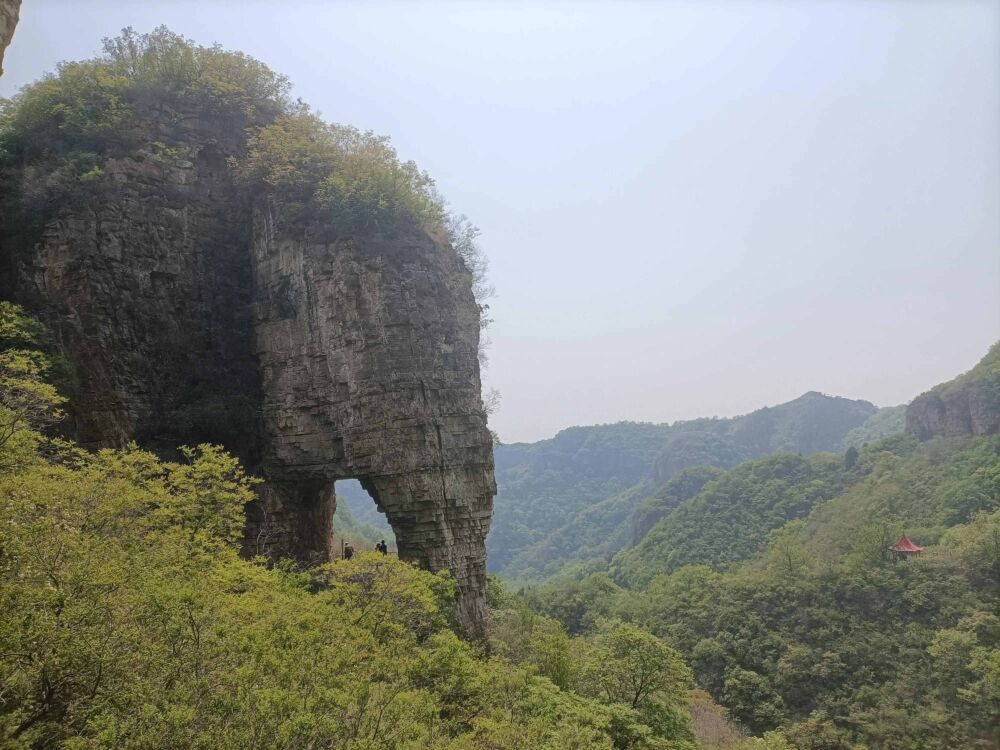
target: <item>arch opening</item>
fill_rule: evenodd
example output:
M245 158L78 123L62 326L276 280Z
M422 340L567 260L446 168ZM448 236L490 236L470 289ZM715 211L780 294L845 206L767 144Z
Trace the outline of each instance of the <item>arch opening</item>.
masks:
M379 542L384 541L390 554L398 554L395 532L389 519L377 500L377 494L373 484L355 478L337 479L334 484L334 492L336 503L332 526L333 541L332 552L334 557L342 557L346 546L350 544L356 552L375 550Z

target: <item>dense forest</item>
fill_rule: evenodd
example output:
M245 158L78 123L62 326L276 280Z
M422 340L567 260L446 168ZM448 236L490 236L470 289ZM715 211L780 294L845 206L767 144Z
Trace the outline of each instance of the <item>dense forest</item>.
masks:
M746 462L726 471L710 467L688 470L664 485L638 516L644 532L634 545L613 555L601 572L568 571L557 584L521 590L521 600L536 613L559 621L570 634L591 634L607 617L633 623L659 636L678 649L692 668L696 683L729 711L730 717L752 733L770 732L797 748L844 750L861 747L895 750L948 747L993 748L1000 743L1000 441L996 435L937 436L923 441L901 433L835 454L823 452L808 458L787 454ZM952 393L967 388L975 404L991 403L1000 389L1000 344L971 371L930 393ZM889 549L904 532L927 549L917 556L901 559Z
M667 748L691 746L688 692L690 673L677 652L660 639L635 626L609 621L597 632L576 642L577 668L598 678L546 676L509 640L499 637L492 659L453 633L449 615L454 585L447 574L431 575L392 557L370 554L311 569L239 558L237 545L253 483L234 458L209 444L183 450L180 462L165 462L136 447L87 453L65 440L45 438L38 430L59 419L63 399L45 377L54 364L41 345L43 331L15 305L0 303L0 508L5 522L0 539L0 647L5 655L0 666L0 735L4 747L43 748L243 747L442 748L546 747L551 748ZM610 660L621 666L614 671L601 668ZM630 690L641 674L642 690Z
M246 454L246 397L210 398L169 416L166 434L192 442L151 452L132 445L89 452L73 442L67 417L79 373L62 357L60 338L14 303L0 302L0 579L0 686L0 745L21 748L484 748L694 748L692 674L677 650L646 629L610 618L586 635L571 638L556 621L539 617L496 584L489 597L496 626L488 641L469 641L455 619L456 583L446 571L434 575L389 555L365 554L312 568L274 558L240 556L245 508L258 482L218 441ZM248 149L228 165L251 191L265 184L277 192L299 218L333 216L336 227L391 223L402 218L443 224L477 280L474 230L448 217L426 174L398 160L385 139L324 123L286 97L287 83L251 57L196 45L161 28L148 36L125 31L95 60L68 64L5 104L0 119L0 164L4 179L18 182L3 194L7 230L37 237L43 222L110 185L104 167L117 158L183 161L167 144L142 140L152 118L176 119L176 106L254 130ZM348 487L338 522L341 532L364 535L367 518L344 513L361 496Z
M78 373L61 356L59 338L15 304L0 301L0 584L0 686L0 745L24 748L303 748L693 748L690 701L691 674L676 650L644 629L612 619L563 650L565 636L539 626L537 638L498 629L490 643L464 640L454 614L455 582L447 572L432 574L393 557L370 553L313 568L275 559L240 557L245 508L258 481L246 473L238 458L207 442L154 453L132 446L88 452L67 438L66 412ZM148 36L125 31L96 60L68 64L5 104L0 122L0 166L19 189L4 192L7 227L27 234L40 232L41 221L101 190L109 157L157 159L168 145L142 142L149 117L180 105L255 131L242 158L229 165L251 189L262 184L275 188L300 219L324 213L339 227L391 223L401 217L446 225L476 279L473 230L449 218L429 179L412 165L399 162L385 139L323 122L286 97L287 83L254 59L217 48L201 48L161 28ZM215 401L172 419L179 437L240 444L242 400ZM496 619L514 622L502 593L492 597Z
M612 554L634 542L636 511L646 505L646 523L650 523L656 507L655 494L667 482L685 469L709 465L726 469L746 460L784 452L806 455L842 449L849 435L862 442L895 433L902 427L871 404L810 392L792 401L731 419L700 419L665 425L630 423L570 428L539 443L501 445L496 451L498 491L494 523L488 542L490 569L512 582L538 582L558 573L599 569Z
M556 619L538 614L495 580L489 597L494 626L488 643L470 643L457 636L450 602L455 586L447 573L429 574L394 558L371 553L313 568L238 556L244 509L256 483L224 449L206 444L179 450L179 461L165 461L136 446L90 453L48 431L62 419L65 400L56 386L65 368L45 328L9 301L0 304L0 511L6 521L0 534L0 647L6 655L0 667L0 733L5 747L36 748L256 747L423 748L679 749L699 747L695 715L708 716L745 750L788 750L779 734L747 739L731 730L711 697L692 689L693 675L677 648L628 616L591 619L586 632L572 633Z
M455 619L454 577L373 553L311 567L283 559L240 556L246 509L259 480L247 472L247 396L212 394L163 418L170 445L89 451L69 438L67 414L78 373L61 355L58 336L18 305L0 300L0 745L13 748L294 748L492 750L519 747L559 750L917 750L1000 747L1000 435L1000 344L969 372L933 390L918 412L814 393L737 418L572 427L541 443L500 446L495 453L499 493L490 545L489 634L470 640ZM188 108L246 135L246 147L224 164L246 196L267 189L282 199L287 232L390 227L403 220L434 226L461 253L480 297L486 288L473 226L451 216L428 175L398 157L387 139L324 121L288 96L288 81L246 55L197 45L161 28L145 36L126 30L96 59L66 65L4 104L0 116L0 200L7 231L37 239L46 221L111 184L106 168L113 159L180 160L173 146L146 138L152 114ZM334 532L367 546L388 532L373 503L356 484L344 486ZM925 549L907 557L890 550L903 533Z

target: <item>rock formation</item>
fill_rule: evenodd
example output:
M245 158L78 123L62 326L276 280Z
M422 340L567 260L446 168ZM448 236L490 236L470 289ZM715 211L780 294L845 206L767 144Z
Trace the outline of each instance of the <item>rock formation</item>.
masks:
M953 437L1000 434L1000 344L995 344L984 358L970 371L949 382L939 385L914 399L906 409L906 433L923 440L936 436Z
M150 145L102 161L103 176L60 212L46 219L29 241L0 218L0 294L20 301L48 324L77 373L71 400L72 431L85 447L119 446L131 440L164 452L193 434L225 443L267 480L249 509L245 550L313 562L330 560L335 479L359 478L392 524L401 556L431 570L451 569L458 585L457 616L468 632L479 635L485 625L485 547L495 491L491 441L481 403L478 357L480 311L472 293L472 275L445 238L413 223L387 232L358 232L334 241L312 239L308 230L289 236L276 219L282 206L267 195L252 197L235 187L226 159L241 147L229 132L196 115L160 108L144 124ZM207 436L190 426L207 413ZM218 425L217 413L236 420L228 429Z
M4 52L11 42L19 17L19 11L22 0L0 0L0 76L3 72L3 62Z
M255 208L253 252L256 345L262 384L266 475L298 487L294 514L312 513L303 528L300 516L277 522L280 542L288 551L313 550L321 556L328 554L311 539L315 528L330 521L332 510L331 480L356 476L386 514L395 534L400 555L432 570L451 569L461 591L459 619L467 623L484 623L485 548L495 490L492 467L492 447L482 411L478 365L480 311L473 298L469 271L443 238L413 227L393 233L331 242L282 236L274 221L275 206L268 202ZM271 521L262 515L252 515L247 534L269 538ZM300 527L310 538L298 538Z

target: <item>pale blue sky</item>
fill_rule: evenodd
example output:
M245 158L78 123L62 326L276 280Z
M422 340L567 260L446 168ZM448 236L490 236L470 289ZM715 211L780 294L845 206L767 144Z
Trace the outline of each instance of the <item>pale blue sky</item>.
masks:
M627 419L657 421L741 413L815 390L895 405L971 366L1000 335L1000 6L994 2L876 2L450 3L25 0L21 22L7 57L0 95L9 95L63 60L93 56L102 38L129 24L144 32L161 23L198 41L246 51L294 80L295 92L330 119L391 135L400 153L430 171L453 206L480 225L497 292L487 381L504 395L493 424L508 441L541 439L566 426Z

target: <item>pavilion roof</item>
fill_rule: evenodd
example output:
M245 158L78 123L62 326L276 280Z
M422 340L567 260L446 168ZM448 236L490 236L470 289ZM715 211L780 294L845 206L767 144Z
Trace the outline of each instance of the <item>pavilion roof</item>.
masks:
M893 551L898 552L919 552L925 549L924 547L916 545L906 535L902 535L895 545L889 549Z

